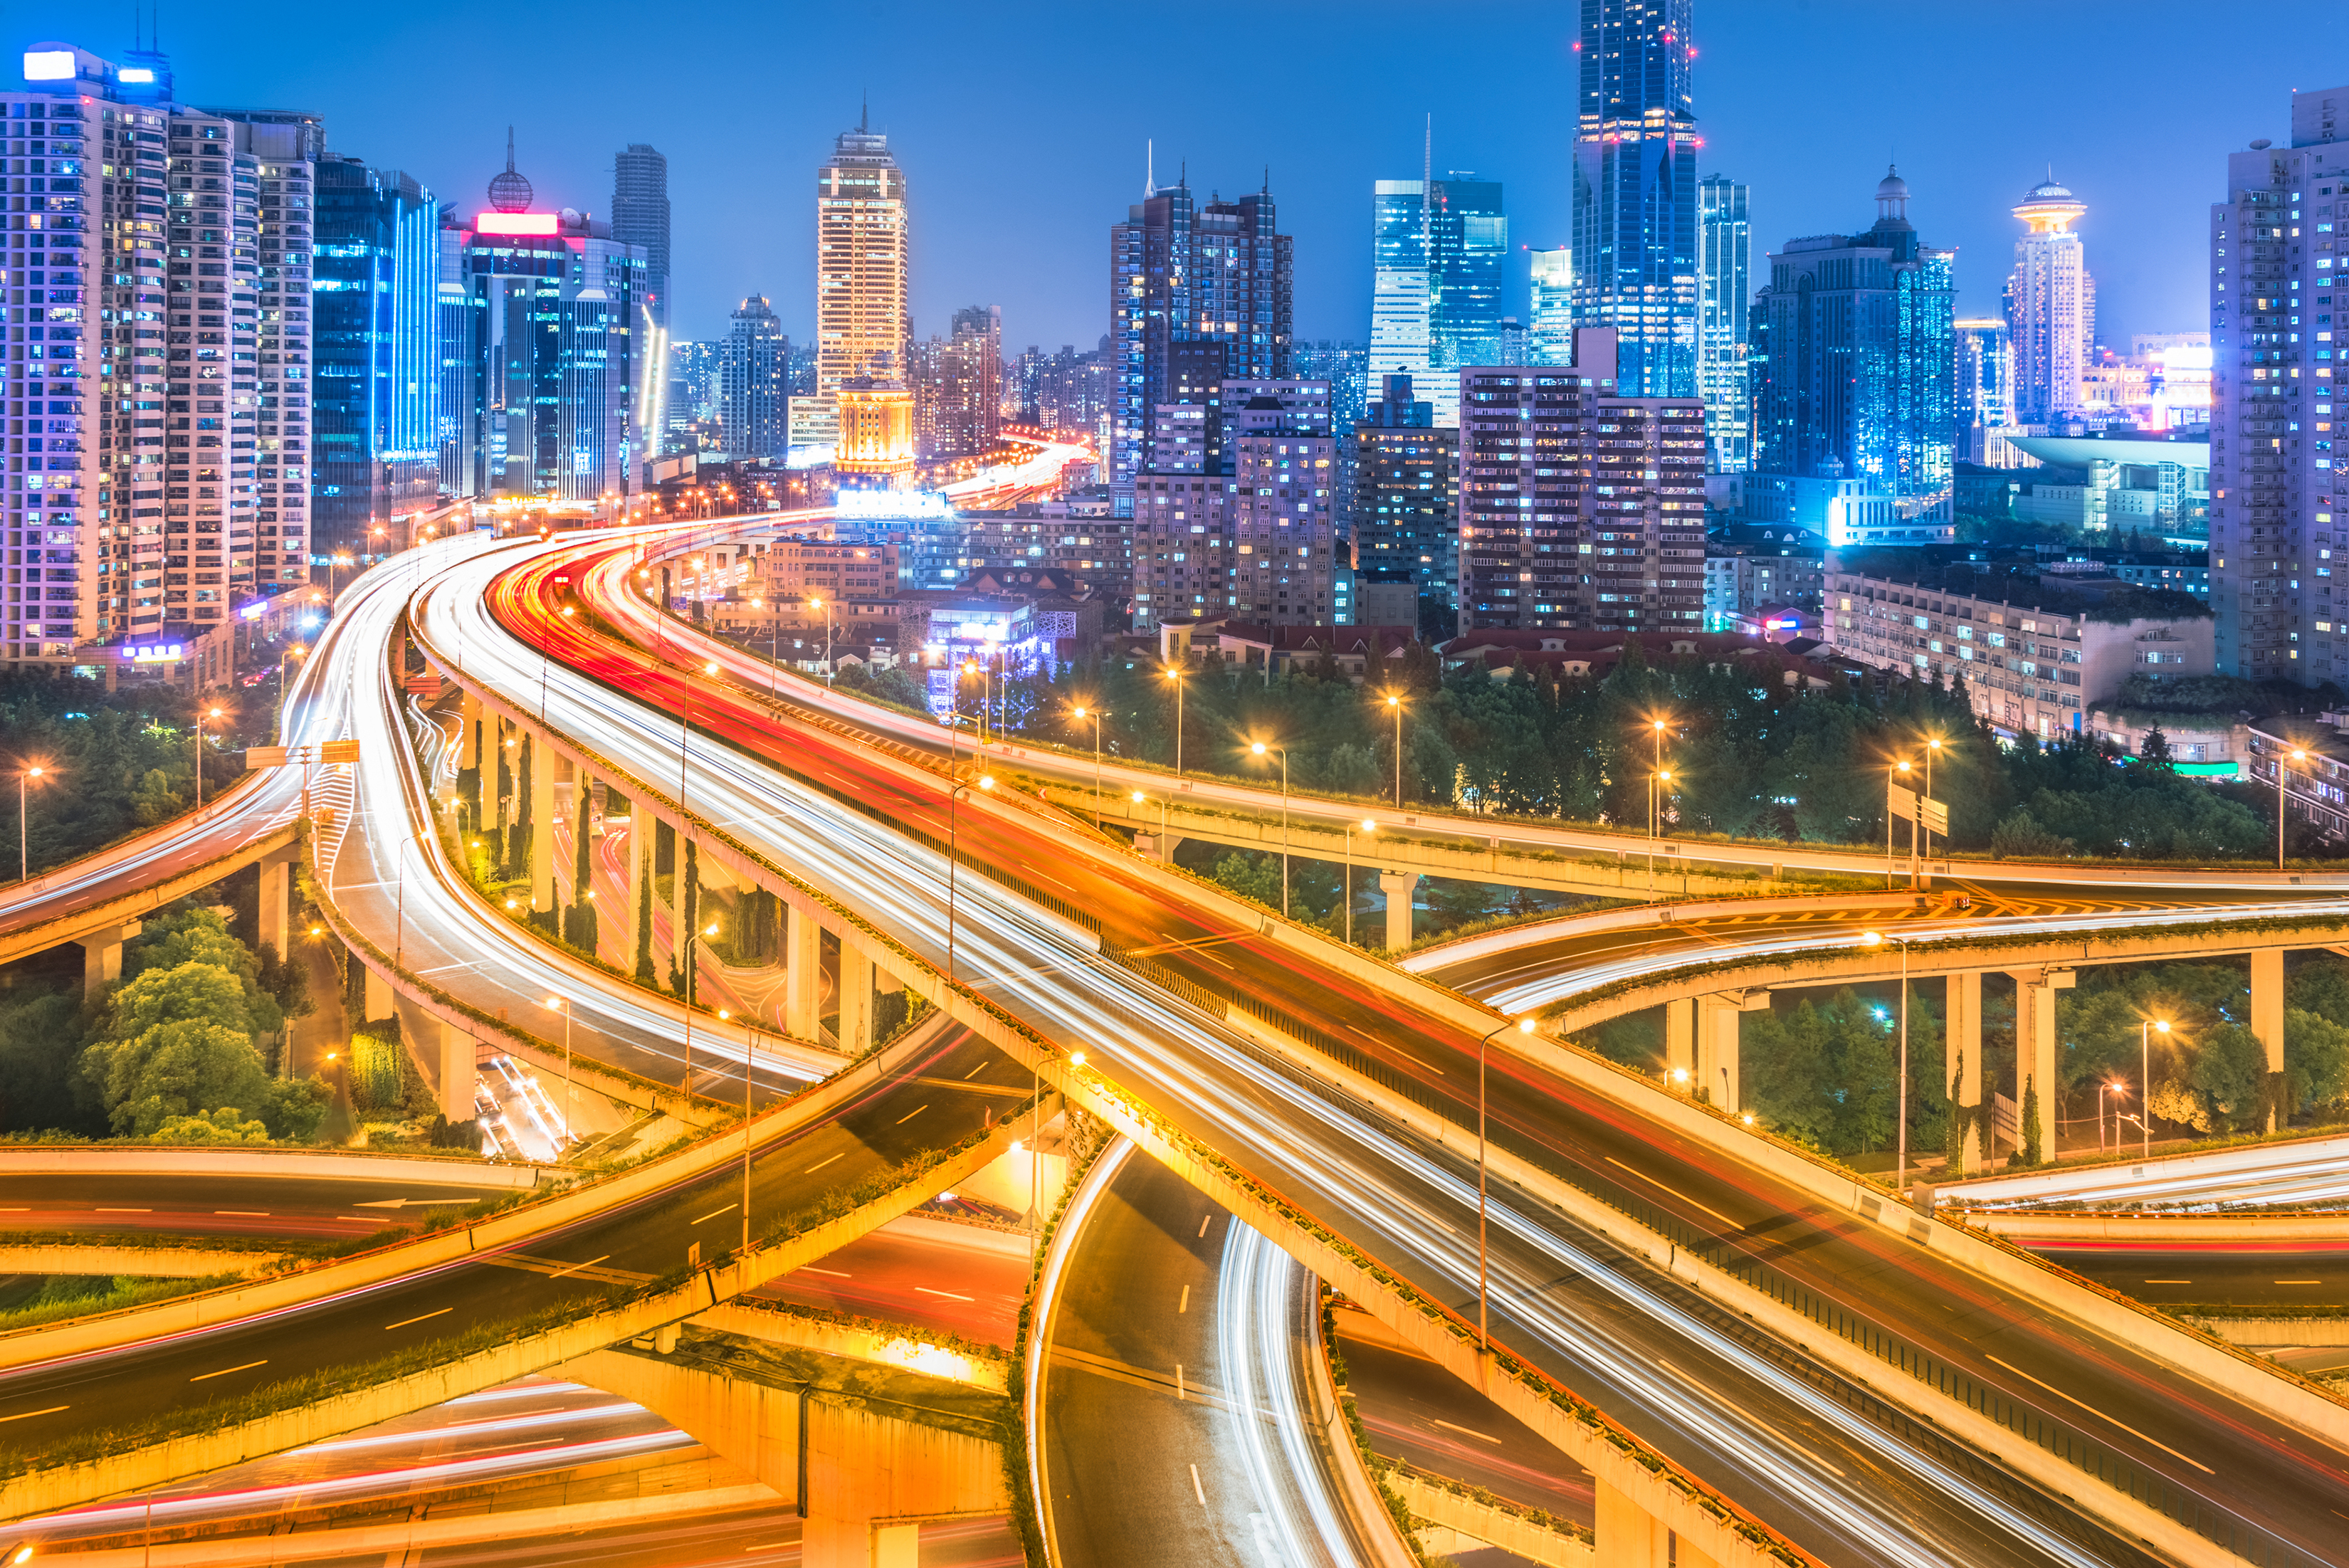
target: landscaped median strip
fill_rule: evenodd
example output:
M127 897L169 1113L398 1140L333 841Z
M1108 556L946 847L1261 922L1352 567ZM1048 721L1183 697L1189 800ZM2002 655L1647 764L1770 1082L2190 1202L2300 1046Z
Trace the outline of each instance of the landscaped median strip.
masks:
M634 1289L616 1289L512 1323L485 1326L446 1340L263 1387L245 1396L171 1412L138 1426L85 1433L35 1452L0 1447L0 1517L24 1518L277 1453L479 1391L688 1319L833 1252L909 1211L999 1157L1029 1116L1057 1113L1057 1097L1048 1092L1042 1103L1023 1101L986 1131L825 1193L772 1224L746 1252L724 1255L698 1269L684 1267Z
M0 1337L0 1371L166 1338L300 1305L326 1296L378 1284L510 1244L730 1167L742 1158L742 1142L731 1135L704 1139L623 1171L549 1190L546 1195L460 1226L407 1240L358 1256L180 1299ZM753 1150L770 1145L828 1117L928 1044L929 1031L916 1029L880 1051L763 1113L751 1123Z

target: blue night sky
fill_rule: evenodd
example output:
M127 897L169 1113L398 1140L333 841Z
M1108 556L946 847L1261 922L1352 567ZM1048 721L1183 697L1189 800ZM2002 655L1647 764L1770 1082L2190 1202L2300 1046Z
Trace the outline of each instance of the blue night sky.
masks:
M1106 325L1106 230L1142 192L1145 139L1154 138L1162 180L1186 162L1194 186L1233 193L1270 179L1297 248L1299 337L1367 336L1370 182L1419 173L1423 114L1435 115L1435 164L1503 181L1516 245L1567 242L1574 122L1571 0L1191 0L1183 5L942 3L645 5L597 0L508 0L494 5L408 3L323 8L308 30L224 7L206 34L162 21L181 99L202 105L295 107L325 114L333 150L406 169L468 212L502 161L508 121L542 205L608 209L612 152L647 140L668 155L674 217L673 330L678 336L718 336L736 298L764 291L796 339L812 325L812 174L866 90L911 182L917 333L926 336L965 303L1000 304L1007 346L1092 345ZM1897 155L1925 242L1956 248L1961 314L1995 311L2017 227L2007 211L2051 163L2090 208L2084 225L2105 340L2204 326L2204 227L2228 151L2260 135L2284 139L2290 91L2349 80L2349 29L2318 21L2269 55L2217 46L2208 0L1982 0L1931 5L1868 0L1696 0L1700 168L1750 185L1757 282L1765 252L1793 236L1867 227L1886 160ZM127 48L129 7L16 7L15 46L58 36L116 58ZM1522 256L1511 310L1525 312Z

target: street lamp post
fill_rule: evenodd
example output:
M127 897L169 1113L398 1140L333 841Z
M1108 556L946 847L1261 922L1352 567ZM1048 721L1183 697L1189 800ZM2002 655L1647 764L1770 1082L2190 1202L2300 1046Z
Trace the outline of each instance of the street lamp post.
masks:
M687 932L683 944L682 980L684 997L684 1076L682 1091L688 1104L691 1097L691 1026L697 969L694 947L701 939L716 935L720 928L714 923L705 928ZM683 876L682 856L680 852L678 874Z
M1896 1191L1905 1191L1909 1097L1909 985L1908 979L1909 939L1871 932L1863 934L1863 942L1872 946L1889 941L1899 945L1901 956L1901 973L1899 1006L1899 1098L1896 1121L1898 1142L1896 1171Z
M2277 762L2278 810L2277 848L2279 871L2284 870L2285 862L2285 828L2288 808L2286 755L2280 752ZM2296 748L2288 753L2289 760L2295 762L2305 761L2307 754L2304 749Z
M562 1133L567 1142L573 1136L574 1104L571 1029L572 1009L567 999L559 995L549 997L544 1006L562 1014L564 1021L564 1043L565 1068L565 1096Z
M1385 700L1394 718L1394 807L1400 812L1403 807L1402 779L1403 703L1399 693L1386 693Z
M20 882L29 881L27 798L26 788L27 780L37 780L45 776L47 770L41 766L30 766L19 773Z
M823 611L825 614L826 629L824 661L826 684L829 688L833 684L833 624L832 608L821 596L809 600L811 607Z
M199 815L202 808L202 772L204 730L207 719L221 717L223 710L216 707L198 712L195 727L194 789L194 807Z
M1347 944L1351 945L1351 840L1356 825L1350 821L1345 828L1345 879L1341 901L1344 906L1344 932ZM1365 820L1358 825L1366 839L1375 832L1377 825L1374 820Z
M1167 678L1174 682L1177 699L1177 744L1174 769L1175 775L1179 779L1183 771L1184 672L1180 666L1169 665L1164 672Z
M1510 1026L1505 1023L1485 1035L1478 1045L1478 1148L1477 1161L1479 1350L1489 1355L1489 1313L1487 1222L1487 1059L1489 1042ZM1536 1020L1529 1016L1516 1021L1520 1032L1530 1036L1536 1029Z
M1282 913L1286 919L1289 913L1288 759L1285 747L1268 747L1268 743L1257 742L1251 746L1252 754L1260 757L1266 755L1268 750L1277 751L1280 758L1282 775Z
M1891 888L1893 876L1893 815L1888 808L1887 820L1887 890ZM1892 771L1904 778L1913 771L1912 764L1905 758L1894 762ZM1917 824L1912 817L1912 885L1914 878L1914 850Z
M1932 799L1932 767L1936 756L1943 745L1940 737L1928 737L1926 743L1924 799ZM1918 829L1923 834L1924 858L1929 861L1930 856L1930 829L1923 820L1921 811Z
M1102 715L1097 707L1090 709L1081 704L1072 708L1073 716L1081 719L1091 718L1095 733L1095 822L1097 832L1102 829Z
M2150 1128L2150 1114L2149 1037L2151 1032L2159 1032L2167 1036L2171 1032L2172 1024L2167 1019L2141 1020L2141 1057L2140 1124L2143 1135L2142 1156L2149 1159Z

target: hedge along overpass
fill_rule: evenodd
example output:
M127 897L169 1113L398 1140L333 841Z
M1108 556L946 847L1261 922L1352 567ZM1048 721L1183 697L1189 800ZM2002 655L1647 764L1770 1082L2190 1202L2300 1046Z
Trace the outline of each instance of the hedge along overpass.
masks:
M2043 920L2023 933L1972 922L1899 929L1899 939L1871 944L1847 938L1823 946L1815 935L1795 935L1707 951L1699 963L1635 954L1519 987L1496 999L1506 1008L1537 1008L1546 1029L1567 1038L1626 1014L1661 1006L1665 1012L1667 1072L1672 1081L1731 1116L1743 1112L1738 1017L1765 1007L1775 991L1943 978L1948 989L1941 1082L1958 1085L1955 1104L1968 1124L1960 1175L1982 1163L1982 978L1988 973L2013 976L2018 995L2016 1100L2038 1085L2041 1147L2054 1148L2056 1075L2055 993L2071 987L2080 966L2240 956L2249 959L2251 1027L2267 1052L2269 1130L2273 1130L2283 1068L2284 955L2294 949L2336 949L2349 943L2349 911L2327 900L2327 913L2304 913L2294 905L2080 915ZM1570 918L1521 928L1519 952L1577 935ZM1414 967L1440 972L1442 949L1414 955Z
M1350 1192L1330 1190L1330 1181L1374 1181L1367 1167L1379 1164L1381 1181L1397 1166L1413 1172L1377 1198L1416 1214L1433 1204L1448 1212L1449 1195L1418 1171L1410 1153L1399 1152L1379 1133L1336 1117L1325 1125L1279 1121L1296 1102L1282 1100L1277 1114L1264 1099L1246 1099L1258 1086L1220 1055L1227 1037L1192 1040L1194 1020L1165 1010L1147 988L1129 987L1123 1012L1149 1022L1099 1023L1110 1042L1101 1047L1118 1075L1152 1086L1152 1098L1162 1112L1188 1117L1191 1136L1217 1148L1238 1139L1248 1161L1282 1171L1281 1181L1315 1194L1315 1204L1355 1216L1347 1228L1371 1233L1392 1259L1397 1243ZM1412 1051L1383 1051L1382 1060L1431 1050L1447 1065L1420 1070L1451 1074L1450 1084L1462 1082L1454 1067L1464 1045L1473 1078L1476 1035L1500 1018L1435 987L1423 985L1367 956L1288 926L1175 872L1104 851L1087 834L1055 826L1049 845L1018 858L1037 868L1050 863L1069 876L1092 876L1096 863L1104 881L1082 896L1105 913L1128 882L1163 901L1164 941L1137 972L1162 984L1167 996L1216 998L1217 992L1164 967L1178 963L1192 941L1190 923L1199 912L1215 911L1203 941L1220 944L1214 962L1227 971L1259 949L1292 954L1313 970L1309 1002L1287 995L1271 999L1276 1028L1299 1006L1330 1020L1345 1014L1353 990L1397 1001L1397 1008L1383 1019L1396 1033L1418 1038ZM689 703L696 717L733 748L797 772L805 769L853 782L864 801L891 816L924 825L930 820L922 801L899 799L900 780L911 767L892 757L861 754L854 762L841 756L827 726L782 707L745 699L739 691L675 674L650 657L616 657L595 627L561 620L531 599L533 626L557 662L595 671L604 684L574 692L571 680L557 688L566 702L557 727L586 723L592 733L612 735L614 746L644 748L640 755L658 758L669 754L659 718L647 718L608 702L612 687L667 715L683 711ZM809 865L823 864L843 881L868 883L864 894L892 904L909 925L936 938L926 911L901 896L904 883L927 875L916 855L878 841L854 811L830 811L804 799L823 791L771 786L730 759L723 765L744 779L744 793L715 792L744 826L732 830L755 831L780 859L794 859L796 836L820 823L829 841L821 854L808 855ZM1024 1008L1059 1008L1056 994L1086 990L1102 971L1061 948L1040 950L1010 995ZM1742 1155L1752 1140L1743 1135L1704 1137L1702 1119L1672 1125L1683 1131L1648 1151L1702 1150L1727 1157ZM2308 1405L2292 1393L2254 1387L2224 1397L2260 1399L2269 1396L2298 1412L2290 1421L2328 1419L2324 1404ZM1688 1109L1642 1081L1617 1099L1663 1117L1666 1106ZM527 590L492 584L479 622L524 612L513 602ZM1421 1277L1445 1265L1406 1244L1395 1270ZM2056 1287L2063 1276L2023 1262L2023 1293ZM1213 1016L1246 1034L1243 1007L1226 990ZM597 594L590 607L614 612L613 602L602 596L603 563L587 563L587 581ZM1333 1055L1358 1048L1299 1024L1317 1039L1316 1049ZM521 686L535 661L519 661L502 678ZM1964 1292L1976 1283L1949 1270L1934 1277ZM2160 1354L2193 1355L2210 1348L2199 1343L2164 1346ZM451 598L451 616L462 616L475 602L470 595ZM2047 1315L2034 1304L2017 1315L2018 1324L2034 1323ZM1823 1248L1837 1240L1839 1231L1831 1218L1818 1238ZM1012 812L1008 803L982 808L988 820ZM1797 1199L1778 1214L1807 1214L1806 1201ZM689 639L680 651L696 659L707 645ZM1302 1164L1284 1163L1300 1145L1309 1151ZM2134 1316L2126 1325L2130 1335L2144 1335L2146 1326ZM2226 1377L2240 1383L2240 1363L2230 1361ZM493 639L476 623L475 647ZM1620 1087L1633 1081L1616 1074L1600 1081ZM518 577L523 583L546 573L533 566ZM1899 1267L1919 1264L1921 1255L1894 1260ZM2085 1369L2068 1361L2060 1376ZM585 712L570 705L592 699L594 706ZM2062 1355L2071 1357L2078 1348L2067 1340ZM988 903L1010 903L991 890ZM1266 999L1241 998L1253 1007ZM1373 1052L1384 1042L1371 1035ZM680 736L677 744L700 746Z

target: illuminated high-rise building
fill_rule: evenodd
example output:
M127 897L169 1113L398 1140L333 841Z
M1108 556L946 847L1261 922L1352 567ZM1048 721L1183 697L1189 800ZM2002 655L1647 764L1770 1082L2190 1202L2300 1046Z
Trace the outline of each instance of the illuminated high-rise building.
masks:
M1417 386L1429 379L1429 271L1425 193L1428 182L1420 180L1380 181L1373 182L1373 285L1369 347L1369 375L1380 378L1398 375L1410 377Z
M1377 181L1373 196L1373 284L1371 374L1379 377L1410 375L1447 426L1455 418L1459 366L1499 361L1507 232L1501 183L1454 171L1440 181Z
M1531 296L1528 324L1528 358L1536 365L1560 366L1570 364L1573 351L1573 253L1570 246L1558 246L1530 251Z
M1619 335L1618 389L1623 397L1682 398L1695 396L1698 331L1697 146L1691 86L1692 0L1582 0L1578 54L1579 116L1572 196L1577 325L1613 328Z
M1268 189L1229 201L1212 196L1203 203L1185 182L1147 192L1112 230L1111 327L1108 345L1115 388L1108 464L1113 497L1122 509L1131 504L1134 478L1149 462L1159 407L1202 403L1214 409L1226 381L1288 380L1293 376L1293 240L1278 231L1276 202Z
M1743 473L1752 465L1752 404L1747 363L1751 289L1747 187L1717 175L1699 183L1700 297L1698 383L1706 413L1711 472Z
M1864 493L1892 498L1891 512L1903 523L1948 524L1955 416L1952 253L1923 245L1906 214L1909 188L1894 171L1876 188L1877 220L1868 232L1798 238L1770 256L1770 283L1754 303L1754 468L1760 480L1748 485L1749 511L1759 494L1795 495L1797 480L1852 481Z
M2223 675L2316 686L2349 683L2349 594L2338 597L2332 572L2349 553L2349 497L2343 494L2342 460L2326 440L2340 417L2336 383L2343 335L2333 325L2349 301L2327 232L2349 218L2349 86L2293 93L2287 147L2262 139L2228 155L2221 199L2209 207L2209 251L2211 380L2209 459L2210 585L2218 668Z
M1992 459L2013 451L1992 435L2013 425L2011 342L2007 321L1996 316L1956 320L1952 323L1957 353L1954 399L1958 456L1962 461L1992 466L2013 466L2009 462L1992 462Z
M507 169L491 181L489 208L467 221L451 216L441 229L442 487L458 495L617 502L630 493L640 451L641 387L662 368L641 362L651 348L641 319L647 259L642 247L615 241L606 223L567 208L560 212L533 212L532 183L514 168L510 137Z
M961 457L978 456L994 449L1000 432L1003 366L1000 307L974 305L955 311L951 318L951 335L941 345L938 356L936 430L940 455Z
M745 298L733 313L720 363L719 415L725 451L735 459L782 457L788 443L787 410L788 341L766 297L755 295Z
M647 283L643 308L653 324L664 329L667 326L670 262L670 203L667 190L667 158L649 145L637 143L616 155L610 224L614 240L644 248L647 259Z
M817 199L817 396L832 397L853 377L902 384L909 372L912 335L908 290L909 233L905 175L888 149L886 135L869 131L869 120L862 119L858 128L837 136L834 155L819 171Z
M2016 243L2014 266L2006 287L2005 310L2011 335L2015 421L2022 425L2044 425L2082 404L2082 382L2094 342L2094 283L2085 266L2083 241L2071 228L2086 213L2086 206L2052 177L2032 190L2013 212L2029 230Z

